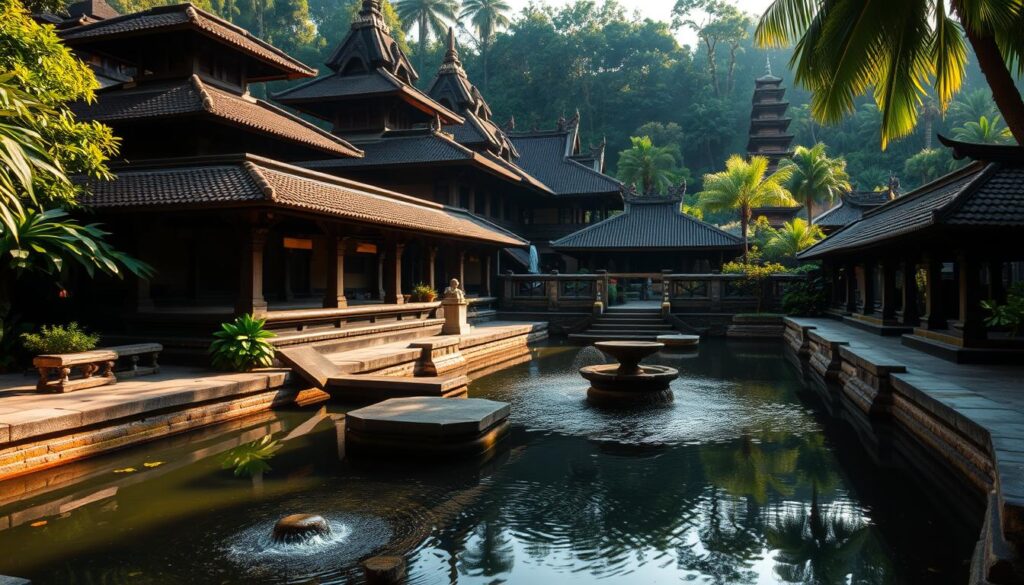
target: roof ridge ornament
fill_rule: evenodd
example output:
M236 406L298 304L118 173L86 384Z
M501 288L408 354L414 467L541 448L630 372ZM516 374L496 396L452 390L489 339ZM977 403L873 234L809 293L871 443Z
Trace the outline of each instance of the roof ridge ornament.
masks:
M766 58L765 75L768 76L773 76L772 71L770 57L770 55L766 53Z

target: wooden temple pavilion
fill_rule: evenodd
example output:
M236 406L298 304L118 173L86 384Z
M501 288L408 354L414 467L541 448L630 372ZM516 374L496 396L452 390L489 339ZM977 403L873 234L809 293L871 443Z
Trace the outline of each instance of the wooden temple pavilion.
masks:
M559 151L519 148L503 128L494 122L491 107L463 70L453 30L449 32L447 53L429 89L423 93L413 85L419 76L392 36L380 12L379 1L365 0L349 32L326 64L333 73L277 93L274 99L332 124L333 131L364 151L362 158L308 160L302 166L371 183L471 211L541 246L554 237L564 235L586 225L585 220L619 207L617 182L598 171L589 173L581 166L539 169L545 178L541 179L527 162L553 155L559 163L579 153L575 125L572 129L576 149L565 153L569 124L563 122ZM526 270L529 256L524 250L512 247L506 249L509 265ZM591 192L594 181L602 183L603 195L563 200L566 184L571 192Z
M842 194L838 203L829 209L814 218L814 224L820 227L825 234L829 235L842 228L859 220L869 211L887 203L897 197L898 193L891 188L884 191L855 191Z
M81 202L115 233L117 246L154 266L156 275L129 288L118 282L83 283L71 291L73 301L110 331L123 327L186 334L193 331L208 335L212 325L239 313L284 314L299 328L306 318L338 322L339 314L327 312L352 304L375 303L401 307L415 281L430 282L438 289L452 276L474 283L479 294L488 295L498 269L496 260L499 249L526 246L524 239L470 212L291 164L310 159L359 159L365 152L344 139L248 94L249 83L312 77L317 72L230 23L187 3L99 20L59 31L64 41L80 55L118 61L132 73L130 81L101 90L93 104L75 104L74 110L79 119L103 121L123 138L122 160L112 166L118 178L109 182L82 179L90 193ZM431 115L458 116L442 108Z
M1024 345L1006 332L986 327L982 301L990 299L1005 303L1008 286L1020 281L1024 250L1019 241L1024 222L1024 148L1017 146L995 146L958 143L939 137L957 158L973 160L968 166L865 213L860 218L798 256L803 260L820 260L831 287L832 310L851 323L886 334L904 334L903 343L956 361L1020 360Z
M578 259L580 266L592 271L599 270L622 273L651 273L669 270L675 273L708 273L721 268L722 264L742 253L742 242L740 238L682 212L683 188L669 195L639 195L634 192L624 191L625 211L551 243L555 250Z

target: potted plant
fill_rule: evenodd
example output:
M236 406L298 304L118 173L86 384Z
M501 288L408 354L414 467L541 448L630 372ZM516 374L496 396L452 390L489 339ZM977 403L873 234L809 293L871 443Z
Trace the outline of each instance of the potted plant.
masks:
M72 322L65 326L59 325L43 325L38 333L22 333L21 338L25 349L36 355L79 353L92 350L98 345L101 337L97 334L89 333L82 329L77 322Z
M412 289L412 300L415 302L434 302L437 298L437 292L430 286L424 283L419 283Z
M233 371L244 372L259 367L269 367L273 365L275 351L269 339L275 337L275 334L264 329L265 321L248 314L239 317L233 322L222 324L221 329L213 334L215 338L210 347L213 365L218 368Z

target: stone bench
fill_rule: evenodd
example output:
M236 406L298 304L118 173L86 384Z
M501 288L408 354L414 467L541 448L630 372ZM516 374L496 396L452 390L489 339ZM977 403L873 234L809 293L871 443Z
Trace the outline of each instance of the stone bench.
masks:
M40 374L36 387L39 392L61 393L107 385L116 383L118 375L125 377L159 373L158 357L163 347L156 343L137 344L118 346L77 353L40 355L34 358L33 364Z

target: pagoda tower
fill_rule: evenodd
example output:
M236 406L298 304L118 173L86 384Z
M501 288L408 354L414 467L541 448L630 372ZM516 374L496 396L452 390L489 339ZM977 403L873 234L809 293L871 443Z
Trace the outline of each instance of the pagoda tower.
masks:
M792 156L791 148L794 137L788 130L792 118L785 116L790 103L785 100L785 90L782 86L782 78L772 75L770 60L767 60L765 74L755 80L755 89L752 100L751 124L747 149L749 156L759 155L767 157L770 162L769 171L774 171L780 159Z

